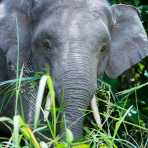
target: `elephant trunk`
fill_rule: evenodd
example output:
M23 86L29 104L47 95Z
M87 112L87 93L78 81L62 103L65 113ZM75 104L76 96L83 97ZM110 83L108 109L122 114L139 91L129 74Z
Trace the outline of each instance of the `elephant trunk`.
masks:
M64 123L66 127L70 129L73 133L75 139L81 138L82 134L82 125L85 114L84 111L87 107L89 104L92 97L95 92L96 88L96 79L97 75L96 68L97 63L95 58L88 52L85 51L87 50L77 49L78 50L74 49L74 52L66 53L66 51L63 57L63 64L61 61L61 66L64 71L60 76L62 77L56 79L55 83L56 87L56 91L58 92L59 85L57 88L57 83L61 85L60 88L64 93L64 99L63 103L64 109ZM59 97L60 102L61 104L61 97Z

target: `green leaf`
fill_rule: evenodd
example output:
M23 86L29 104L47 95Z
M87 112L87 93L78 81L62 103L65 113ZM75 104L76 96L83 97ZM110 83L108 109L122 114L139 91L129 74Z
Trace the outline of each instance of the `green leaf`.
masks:
M80 145L74 146L71 148L90 148L90 145L88 144L82 144Z
M66 128L66 139L67 143L72 143L74 139L73 135L70 129Z
M56 146L56 148L67 148L67 144L62 143L58 143Z

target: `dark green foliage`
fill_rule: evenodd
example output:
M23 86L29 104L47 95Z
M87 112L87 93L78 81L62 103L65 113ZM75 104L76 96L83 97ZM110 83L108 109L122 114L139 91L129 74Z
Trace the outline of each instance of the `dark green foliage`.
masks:
M132 104L134 106L131 113L129 115L126 119L128 121L135 124L148 128L148 84L147 86L128 94L120 96L117 97L115 103L121 107L128 109ZM104 76L104 80L111 85L113 91L116 92L121 91L138 86L141 84L148 82L148 58L146 58L139 64L138 64L131 69L127 71L121 76L118 79L114 80L107 78L109 77ZM138 10L141 16L141 18L145 27L146 32L148 33L148 1L140 0L112 0L111 3L114 4L120 3L129 4L135 6ZM126 133L126 130L129 131L129 135L131 135L137 142L138 143L146 142L147 136L148 138L148 133L143 132L138 130L138 129L131 126L123 126L122 130L120 131L118 136L124 139L126 136L126 139L130 140ZM114 117L118 116L119 112L112 113Z

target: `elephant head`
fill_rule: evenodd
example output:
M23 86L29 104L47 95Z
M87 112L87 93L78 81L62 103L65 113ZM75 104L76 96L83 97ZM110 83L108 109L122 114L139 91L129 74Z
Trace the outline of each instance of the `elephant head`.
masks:
M50 64L51 72L53 78L58 99L61 104L61 92L64 91L64 100L63 107L64 105L65 122L66 126L72 130L75 138L79 138L82 133L82 128L84 112L95 92L97 84L97 76L105 72L110 77L115 78L135 64L148 55L148 40L137 11L134 7L126 5L117 5L109 6L106 1L95 0L87 1L79 0L81 1L61 1L57 0L49 4L48 8L44 9L34 33L33 40L33 46L34 64L37 70L44 70L46 64Z
M89 104L97 88L97 76L105 72L110 77L115 78L135 64L148 55L148 40L137 11L134 7L120 4L111 6L104 0L68 0L43 0L45 1L35 0L36 5L32 11L32 22L33 26L32 41L32 45L33 63L35 71L43 71L46 69L46 65L50 65L50 69L54 82L58 101L62 104L62 92L64 92L64 99L63 103L65 118L65 125L72 130L75 138L79 138L82 134L82 130L84 111Z

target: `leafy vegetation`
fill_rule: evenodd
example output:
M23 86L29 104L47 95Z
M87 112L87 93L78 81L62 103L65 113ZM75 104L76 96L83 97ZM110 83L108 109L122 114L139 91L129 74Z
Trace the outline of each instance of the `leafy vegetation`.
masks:
M55 101L55 95L51 78L49 75L45 75L44 77L46 81L42 82L46 85L41 85L45 87L50 91L47 95L47 103L52 104L50 109L49 107L48 109L51 116L50 121L46 120L47 124L43 126L36 124L40 113L40 106L37 110L35 117L35 121L33 130L27 125L21 116L17 115L16 111L13 119L6 117L0 117L0 122L6 125L11 132L12 133L10 138L4 137L0 137L0 147L9 147L7 148L20 147L29 148L33 147L37 148L41 147L46 148L53 146L57 148L100 148L148 148L148 81L148 57L142 61L142 62L126 72L121 76L117 79L109 79L106 75L102 79L98 79L98 89L96 95L102 122L102 126L101 127L97 125L92 115L92 111L89 107L85 112L84 135L82 139L78 141L73 141L73 135L69 129L65 128L66 134L66 139L65 143L62 143L60 138L57 133L57 127L59 114L62 109L57 107ZM17 70L17 79L4 82L0 82L0 88L3 87L0 91L0 93L5 93L5 98L10 98L15 95L17 101L20 97L21 87L23 82L28 82L32 81L32 85L34 85L34 81L38 80L40 78L38 75L33 77L27 78L23 78L23 67L21 71ZM111 3L122 3L131 4L137 7L140 13L145 27L148 33L148 6L145 1L139 0L112 0ZM45 137L47 136L40 133L46 128L50 133L50 137ZM45 141L39 140L36 135L39 135L47 140ZM41 99L42 101L42 92L37 92L41 94L39 97L39 103ZM52 97L51 98L51 102L48 102L48 96ZM7 102L6 101L1 106L1 110ZM15 111L17 110L17 102L16 100ZM46 111L45 118L48 114ZM42 110L44 113L45 111L43 108Z

